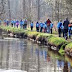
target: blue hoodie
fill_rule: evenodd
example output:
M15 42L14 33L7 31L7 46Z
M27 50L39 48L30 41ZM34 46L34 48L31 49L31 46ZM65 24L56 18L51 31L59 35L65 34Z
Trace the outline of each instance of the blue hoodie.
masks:
M47 24L44 23L43 27L46 28L47 28Z
M13 19L11 22L12 23L14 23Z
M25 23L22 21L20 21L20 25L23 25Z
M36 23L36 27L39 27L41 25L38 23Z
M31 23L30 26L33 27L33 23Z
M17 21L14 21L14 25L16 22Z
M42 23L40 23L40 27L43 27L44 24Z
M52 30L53 26L53 23L50 23L50 27Z
M62 24L61 22L58 22L57 27L58 29L61 28Z

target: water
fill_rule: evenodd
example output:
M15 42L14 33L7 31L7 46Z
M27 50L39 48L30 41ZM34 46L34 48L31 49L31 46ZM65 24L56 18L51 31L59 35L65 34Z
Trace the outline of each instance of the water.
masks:
M71 65L72 67L72 62L71 58L70 58L66 56L61 56L59 55L55 52L48 50L48 47L39 45L32 42L28 40L22 39L4 38L6 39L0 39L0 72L72 72L71 69L72 69Z

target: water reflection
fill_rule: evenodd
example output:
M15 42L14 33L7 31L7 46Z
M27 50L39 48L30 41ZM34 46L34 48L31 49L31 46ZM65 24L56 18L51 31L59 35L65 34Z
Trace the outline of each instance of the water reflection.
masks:
M72 72L72 68L71 65L72 61L70 64L71 59L69 62L69 59L67 57L63 56L61 56L54 52L48 50L48 48L44 46L38 46L38 45L33 43L33 42L26 40L19 39L15 40L17 39L13 40L15 39L11 40L10 39L8 40L9 39L6 40L2 39L4 40L0 40L0 69L8 69L6 70L10 69L14 69L21 70L29 72ZM67 58L67 61L66 59Z

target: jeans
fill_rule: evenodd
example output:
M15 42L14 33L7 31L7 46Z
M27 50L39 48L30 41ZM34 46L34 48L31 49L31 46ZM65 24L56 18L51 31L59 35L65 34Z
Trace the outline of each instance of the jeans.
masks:
M50 33L50 26L48 26L47 29L47 33Z

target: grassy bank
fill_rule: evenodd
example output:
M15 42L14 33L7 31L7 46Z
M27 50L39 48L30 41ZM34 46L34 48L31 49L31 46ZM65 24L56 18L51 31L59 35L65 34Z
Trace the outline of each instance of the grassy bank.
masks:
M58 37L53 34L54 35L46 33L42 33L34 31L30 31L29 29L27 30L22 29L18 28L16 28L8 26L9 27L5 26L0 26L1 29L7 31L11 31L13 33L24 33L24 35L25 35L29 38L33 39L37 41L39 41L44 44L46 43L56 47L58 48L59 47L60 48L59 53L65 54L63 53L65 52L64 49L65 47L65 50L70 49L72 50L72 43L68 44L66 40L63 38Z

